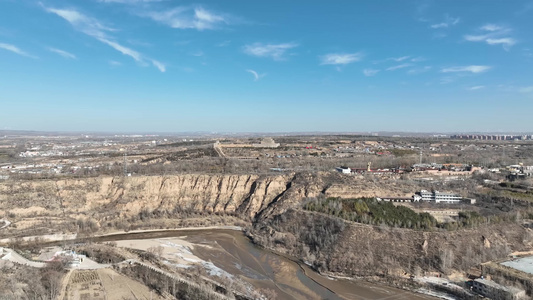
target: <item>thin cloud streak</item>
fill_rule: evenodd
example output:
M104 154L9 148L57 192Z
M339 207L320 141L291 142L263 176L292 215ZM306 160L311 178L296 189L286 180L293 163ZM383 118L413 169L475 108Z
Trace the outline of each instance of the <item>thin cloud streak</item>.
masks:
M463 37L465 41L476 42L484 42L489 45L502 45L505 50L509 50L509 49L518 42L514 38L507 36L511 31L512 29L501 26L494 24L487 24L482 26L477 30L481 33L477 34L470 34Z
M374 69L364 69L363 72L364 75L368 77L375 76L379 71L380 73L380 70Z
M504 29L503 27L493 24L487 24L483 26L479 29L486 31L494 32L495 31L500 31Z
M412 62L419 62L426 61L426 59L422 57L416 57L409 60Z
M104 38L98 38L99 41L106 44L125 55L132 57L135 61L140 62L142 61L140 53L136 51L121 45L113 41L108 40Z
M284 60L286 55L287 51L294 48L299 45L295 43L271 44L254 43L250 45L245 45L243 51L247 54L252 56L261 57L268 57L278 61L280 60Z
M408 71L407 70L407 74L414 75L424 73L429 71L433 68L430 66L423 66L425 67L418 68L414 68Z
M166 72L166 66L162 63L156 60L152 59L151 61L153 66L154 66L159 69L160 72Z
M487 44L492 45L496 45L501 44L505 46L512 46L516 44L516 40L515 40L511 38L507 38L493 39L490 38L486 40Z
M4 43L0 43L0 49L3 49L14 53L19 55L35 59L37 59L37 57L27 53L16 46L14 45Z
M120 66L123 64L117 61L111 60L110 60L109 63L111 66Z
M331 54L327 54L320 57L321 61L321 65L344 65L356 62L361 60L363 56L361 53L329 53Z
M249 69L248 69L244 71L247 71L245 72L251 73L254 77L254 81L257 81L263 77L267 75L265 74L260 74L253 70Z
M478 65L471 65L469 66L465 66L453 67L445 68L441 69L441 72L444 73L470 72L473 73L482 73L487 71L491 69L493 67L488 66Z
M155 60L144 56L135 50L122 45L115 41L108 33L116 31L115 29L105 26L97 20L84 15L76 10L68 9L62 9L50 8L43 6L44 10L50 13L53 13L69 22L75 29L86 34L111 47L124 55L129 56L137 62L146 64L146 61L150 61L157 68L162 72L165 72L165 67L161 62L154 63Z
M474 91L477 90L483 89L486 87L484 86L480 85L482 86L473 86L468 88L468 90Z
M430 28L435 29L441 29L450 27L459 23L460 22L460 18L454 18L447 15L446 14L445 21L436 24L430 25Z
M389 60L393 60L391 61L401 62L410 58L412 57L410 56L401 56L403 57L391 58L386 59Z
M146 16L157 22L164 24L172 28L181 29L194 29L200 31L218 29L222 25L231 23L231 19L229 16L216 13L207 10L200 6L194 7L181 6L165 11L153 11L140 15L142 16Z
M70 59L77 59L77 57L73 54L63 50L55 48L50 47L46 49L50 50L49 51L57 54L65 58Z
M402 64L390 67L385 70L388 71L392 71L400 69L409 67L413 65L414 64L407 63L406 64Z

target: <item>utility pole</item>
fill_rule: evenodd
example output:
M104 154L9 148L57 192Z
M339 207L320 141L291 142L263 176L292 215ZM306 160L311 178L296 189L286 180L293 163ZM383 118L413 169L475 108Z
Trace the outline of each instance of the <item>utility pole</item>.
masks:
M129 176L128 175L127 170L127 154L125 151L124 156L123 171L125 177Z

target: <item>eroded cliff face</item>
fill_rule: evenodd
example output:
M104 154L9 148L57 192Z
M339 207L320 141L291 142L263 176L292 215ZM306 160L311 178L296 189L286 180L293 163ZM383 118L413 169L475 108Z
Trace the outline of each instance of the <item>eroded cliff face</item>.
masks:
M0 184L0 200L1 208L5 213L9 211L20 215L45 214L53 215L63 212L75 213L110 211L119 211L124 215L136 214L143 209L153 210L158 209L173 209L177 206L181 209L187 209L193 211L236 213L246 217L253 217L281 197L290 186L294 175L274 176L240 175L194 175L119 177L104 177L77 179L45 180L18 182L4 182Z
M235 214L245 219L264 218L281 213L289 208L299 206L306 197L315 197L322 193L329 197L352 197L388 195L397 195L403 193L393 188L383 191L370 181L362 183L361 179L343 176L335 173L299 173L267 176L253 175L208 175L194 174L163 176L104 177L73 179L20 181L16 182L10 181L0 182L0 214L13 213L20 217L92 215L97 218L99 214L112 214L126 217L137 214L144 209L149 211L160 210L171 210ZM393 187L384 183L383 187Z

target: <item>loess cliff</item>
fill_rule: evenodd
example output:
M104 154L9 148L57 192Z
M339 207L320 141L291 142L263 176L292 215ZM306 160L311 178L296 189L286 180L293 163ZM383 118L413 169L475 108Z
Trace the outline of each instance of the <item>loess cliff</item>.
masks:
M405 191L396 190L391 186L385 191L369 184L359 186L357 178L348 178L329 173L319 174L310 174L300 173L268 176L252 175L206 175L194 174L163 176L100 177L73 179L18 181L8 181L0 182L0 213L13 213L22 217L86 214L117 212L124 216L138 214L143 208L151 211L159 209L171 210L177 207L181 210L186 210L199 212L235 214L244 218L255 218L280 213L299 204L305 197L315 197L321 193L335 197L350 197L371 196L383 194L392 195L404 195Z
M235 214L243 218L255 218L263 214L268 215L278 210L282 211L299 203L306 197L313 197L327 190L325 176L316 175L294 174L271 176L247 175L209 175L187 174L188 175L117 177L102 177L73 179L19 181L8 181L0 182L0 213L16 215L20 217L51 216L104 213L116 212L123 216L138 214L143 209L152 211L160 209L169 210L176 209L199 212Z

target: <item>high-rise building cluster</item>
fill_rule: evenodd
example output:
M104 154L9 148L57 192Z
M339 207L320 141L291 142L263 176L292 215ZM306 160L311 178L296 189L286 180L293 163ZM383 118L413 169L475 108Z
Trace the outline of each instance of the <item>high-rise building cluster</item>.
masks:
M449 137L452 139L458 139L479 140L531 140L533 139L533 135L491 135L469 134L460 134L458 135L453 135Z

